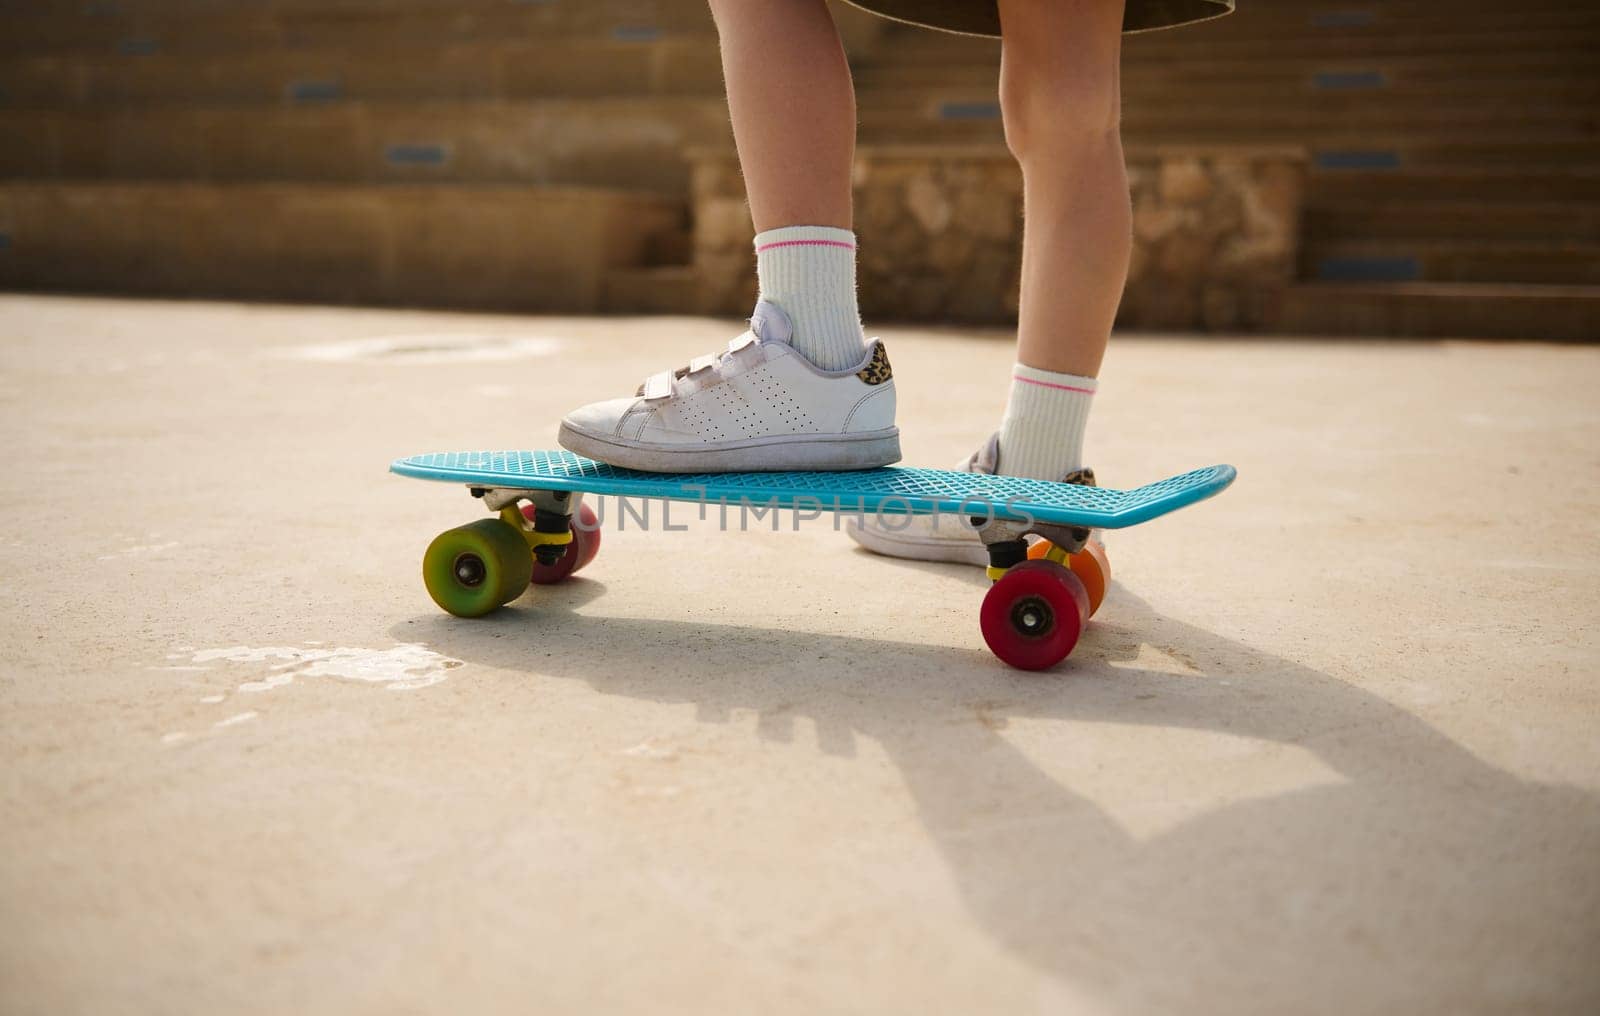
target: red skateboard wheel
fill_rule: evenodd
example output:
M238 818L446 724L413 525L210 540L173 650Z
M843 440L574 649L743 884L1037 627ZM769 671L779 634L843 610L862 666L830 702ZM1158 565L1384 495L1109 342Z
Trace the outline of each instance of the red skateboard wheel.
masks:
M1019 669L1036 670L1048 668L1065 658L1074 648L1087 621L1090 609L1089 595L1081 579L1065 566L1049 560L1028 560L1009 569L987 592L980 611L980 626L987 645L1001 661Z

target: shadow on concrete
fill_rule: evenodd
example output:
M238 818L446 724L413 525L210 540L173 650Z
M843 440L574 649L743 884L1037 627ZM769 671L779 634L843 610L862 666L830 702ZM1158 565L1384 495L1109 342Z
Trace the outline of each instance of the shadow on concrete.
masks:
M584 681L603 694L695 706L700 723L725 722L738 710L755 711L761 738L791 741L797 716L813 722L820 751L849 757L859 737L877 741L896 764L973 917L1013 954L1124 1011L1230 1006L1246 1011L1541 1010L1600 996L1593 949L1600 940L1600 799L1576 789L1519 780L1485 763L1402 708L1325 674L1164 616L1119 585L1067 664L1043 676L1010 671L987 654L975 627L971 650L738 626L578 615L566 607L596 596L600 584L575 580L565 589L521 601L504 623L485 626L433 614L396 626L395 635L469 661ZM1004 734L1008 720L1024 717L1148 727L1138 740L1160 752L1166 730L1174 746L1186 728L1303 748L1332 771L1324 782L1285 789L1243 787L1237 799L1216 804L1214 787L1227 779L1239 757L1263 746L1239 742L1237 754L1206 755L1197 764L1217 767L1202 802L1167 801L1178 818L1141 837L1080 791L1106 766L1141 766L1136 754L1085 762L1081 773L1045 772ZM1187 664L1188 674L1163 673L1137 665L1146 645ZM661 665L679 653L693 655L693 667Z

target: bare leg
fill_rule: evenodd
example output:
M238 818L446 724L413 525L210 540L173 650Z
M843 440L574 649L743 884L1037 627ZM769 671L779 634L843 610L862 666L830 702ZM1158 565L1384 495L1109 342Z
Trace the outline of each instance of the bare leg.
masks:
M1120 48L1124 0L999 0L1003 39L1000 95L1007 143L1023 170L1025 218L1019 317L1018 361L1033 368L1096 378L1126 280L1131 248L1131 207L1120 133Z
M719 33L728 100L739 156L756 231L760 232L796 224L852 229L851 178L856 122L853 86L841 41L825 0L709 0Z

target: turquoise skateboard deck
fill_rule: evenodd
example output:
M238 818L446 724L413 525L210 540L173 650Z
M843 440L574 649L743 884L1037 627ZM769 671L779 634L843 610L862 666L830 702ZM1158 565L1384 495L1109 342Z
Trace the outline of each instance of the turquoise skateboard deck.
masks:
M1117 529L1146 522L1218 494L1234 481L1234 467L1218 464L1129 490L1115 490L948 470L902 467L847 471L704 473L653 473L617 468L564 451L484 451L436 453L397 459L390 471L403 476L489 488L562 490L595 494L792 509L903 514L968 514L1022 522L1034 520L1057 525Z
M564 451L435 452L394 460L389 469L400 476L463 484L497 515L439 534L424 554L423 577L430 596L446 611L465 618L484 615L522 595L529 586L558 583L588 564L599 550L601 532L596 515L581 499L588 494L768 509L899 515L946 514L969 520L988 552L991 586L980 609L980 628L990 649L1005 662L1024 669L1044 669L1066 657L1103 598L1110 579L1109 560L1090 530L1125 528L1147 522L1218 494L1235 480L1233 466L1210 466L1125 491L948 470L896 467L851 471L699 473L651 473L618 468Z

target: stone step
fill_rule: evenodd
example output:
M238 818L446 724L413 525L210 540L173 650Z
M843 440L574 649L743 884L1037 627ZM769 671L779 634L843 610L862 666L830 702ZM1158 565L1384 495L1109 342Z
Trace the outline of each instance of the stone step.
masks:
M1458 93L1328 98L1290 94L1260 101L1230 100L1200 93L1183 106L1156 96L1124 96L1121 112L1122 130L1131 133L1189 125L1203 130L1235 129L1246 135L1254 129L1297 131L1307 137L1338 131L1386 132L1406 136L1455 136L1467 132L1491 131L1498 136L1543 133L1555 128L1577 136L1600 136L1594 110L1600 106L1600 87L1590 99L1577 94L1584 85L1542 96L1512 90L1504 94L1473 95ZM929 89L902 89L868 96L858 108L860 117L868 124L890 126L921 122L1002 120L1002 108L991 90Z
M1402 132L1410 136L1449 136L1511 129L1520 132L1564 131L1571 137L1595 136L1597 107L1586 103L1554 103L1504 98L1453 98L1448 101L1352 101L1348 98L1312 103L1293 97L1281 97L1254 103L1187 101L1180 103L1123 103L1122 126L1130 134L1177 129L1230 130L1241 136L1295 136L1309 139L1331 131ZM939 94L925 89L875 95L871 103L857 110L863 129L898 126L905 121L999 120L999 103L990 95Z
M1472 240L1492 237L1499 241L1550 244L1600 244L1600 202L1511 200L1493 201L1405 200L1354 202L1335 208L1325 206L1308 209L1302 219L1303 239L1309 244L1321 241L1361 239L1366 240Z
M1286 85L1306 81L1319 72L1336 73L1376 72L1392 83L1425 83L1468 80L1514 80L1526 77L1585 77L1594 47L1589 40L1570 40L1534 49L1473 53L1468 61L1456 52L1373 54L1354 49L1323 57L1311 57L1288 48L1248 58L1193 59L1145 58L1126 53L1122 65L1125 86L1258 85ZM900 84L917 86L994 84L999 68L999 50L986 49L940 61L908 61L897 57L855 60L854 75L858 87L869 89Z
M310 180L352 182L488 182L606 186L683 193L687 185L686 147L725 140L729 131L725 104L721 99L639 98L542 101L512 104L453 103L343 104L318 108L261 107L244 114L228 107L56 112L0 111L0 178L126 179L235 181L256 180Z
M712 26L705 5L696 3L589 3L545 3L357 5L255 5L243 10L218 10L214 4L184 7L88 3L40 13L37 4L13 4L5 14L7 31L0 35L0 51L17 53L72 52L126 53L135 56L156 52L210 52L339 44L391 45L411 41L486 40L561 35L610 36L639 43L683 33L711 34ZM1128 52L1190 55L1226 48L1250 53L1267 52L1289 45L1326 50L1388 46L1401 53L1438 45L1451 49L1462 39L1480 41L1487 36L1502 36L1507 46L1538 44L1559 36L1600 30L1593 11L1585 6L1526 11L1520 5L1469 17L1456 13L1442 31L1436 14L1394 12L1386 7L1366 24L1348 24L1348 10L1264 12L1246 7L1235 15L1176 33L1153 33L1129 37ZM917 31L895 34L884 41L907 54L944 54L985 42Z
M1600 165L1577 165L1554 167L1534 165L1466 166L1460 165L1427 169L1401 169L1369 171L1317 171L1311 176L1306 203L1312 209L1339 209L1372 201L1429 200L1503 200L1513 198L1600 201Z
M1356 11L1321 10L1278 11L1241 5L1234 15L1189 27L1188 34L1208 42L1297 44L1319 42L1359 45L1378 39L1415 39L1434 36L1475 38L1489 32L1531 35L1543 35L1554 32L1589 32L1600 30L1600 13L1587 4L1572 4L1535 11L1506 7L1467 13L1452 6L1449 16L1442 16L1436 4L1433 10L1395 11L1387 3L1359 12L1370 16L1350 18ZM1171 38L1173 33L1154 33L1130 36L1130 44L1160 49L1183 40Z
M644 262L651 235L680 229L684 208L675 199L594 189L432 185L343 186L292 184L11 183L0 184L0 288L81 291L592 312L602 308L609 273Z
M704 313L700 276L692 266L685 264L614 270L606 275L603 305L608 311L620 313L694 315Z
M726 141L728 134L725 104L719 98L667 98L547 100L514 103L342 103L324 107L194 108L142 108L84 111L0 111L0 178L527 182L543 184L575 183L681 192L687 181L684 147ZM1545 166L1597 164L1600 143L1577 128L1546 125L1541 134L1526 123L1497 127L1471 121L1456 124L1454 135L1436 137L1402 129L1311 131L1301 124L1269 121L1207 128L1197 117L1182 123L1132 119L1126 131L1130 144L1270 142L1308 145L1321 166L1358 170L1457 165ZM919 119L879 114L862 115L862 143L1002 143L1001 125L992 118Z
M1600 286L1600 243L1545 242L1523 243L1486 238L1471 240L1447 241L1350 239L1338 241L1307 241L1302 252L1302 277L1312 281L1343 282L1458 282L1558 284Z
M586 3L505 3L490 5L433 4L395 12L378 4L357 9L308 8L276 10L261 8L204 11L179 14L121 14L93 2L54 12L6 13L0 39L0 54L95 53L139 58L155 54L240 52L334 46L379 49L394 45L566 37L604 39L647 45L672 36L715 36L707 6L695 3Z
M1422 25L1410 32L1375 31L1357 35L1296 34L1288 31L1280 37L1234 39L1221 34L1224 19L1176 32L1156 32L1125 37L1122 59L1130 65L1145 61L1238 61L1281 58L1290 55L1303 59L1323 61L1365 57L1463 56L1469 54L1558 51L1577 46L1593 46L1600 37L1600 28L1592 27L1521 30L1500 25L1471 26L1457 19L1442 28L1438 24ZM892 61L901 64L965 63L990 58L999 51L999 41L952 36L937 39L937 32L894 36Z
M0 107L247 103L310 105L344 101L450 100L679 95L721 96L724 92L715 40L670 38L648 46L608 39L456 44L376 48L329 48L221 56L158 54L139 59L99 56L47 56L0 60Z
M703 38L668 38L648 46L605 39L518 41L373 48L326 48L228 55L157 54L136 59L112 56L29 56L0 60L0 106L18 107L158 103L319 103L368 100L489 99L647 95L722 95L723 85L716 41ZM1125 105L1169 104L1174 90L1202 105L1309 107L1322 112L1370 106L1378 95L1386 105L1411 104L1420 113L1441 102L1475 99L1515 109L1515 102L1585 102L1600 99L1600 81L1589 66L1591 51L1574 50L1579 59L1555 63L1551 54L1500 69L1448 60L1448 71L1409 72L1365 64L1318 68L1296 58L1269 75L1257 62L1232 65L1232 73L1210 75L1170 64L1127 67L1123 83ZM889 66L858 70L857 87L865 106L924 101L995 101L997 65L949 67Z
M683 217L675 229L653 232L649 237L640 266L647 268L680 266L688 264L692 258L694 237L692 226L688 220L688 207L686 201L683 206Z
M1287 288L1267 329L1297 334L1344 336L1520 339L1560 342L1592 342L1600 337L1600 286L1575 286L1462 283L1303 283Z
M1529 131L1514 123L1493 128L1460 130L1449 135L1421 135L1401 130L1379 131L1328 130L1314 133L1288 126L1269 130L1247 125L1201 129L1190 124L1162 129L1126 128L1123 133L1128 144L1210 145L1244 143L1304 145L1312 154L1317 169L1330 172L1370 172L1457 167L1591 167L1600 163L1600 139L1572 129ZM874 144L939 144L952 146L1004 144L1003 131L998 117L959 117L938 121L916 118L863 116L863 138Z
M1366 97L1420 95L1592 95L1596 78L1589 64L1593 51L1578 46L1565 53L1506 54L1495 60L1432 58L1426 63L1352 58L1344 61L1317 62L1298 57L1213 64L1129 63L1123 67L1122 86L1124 101L1172 99L1176 95L1251 102L1276 97L1299 97L1306 100L1347 95ZM860 68L854 75L858 93L867 96L907 89L967 90L992 93L998 85L998 62L952 66L890 65Z
M493 15L518 7L544 8L541 16L561 24L602 23L621 16L637 20L668 18L685 14L681 0L586 0L581 5L554 0L399 0L85 0L0 0L0 15L26 15L60 17L71 19L162 18L170 19L255 17L281 15L422 17L445 18L463 14L478 16Z

